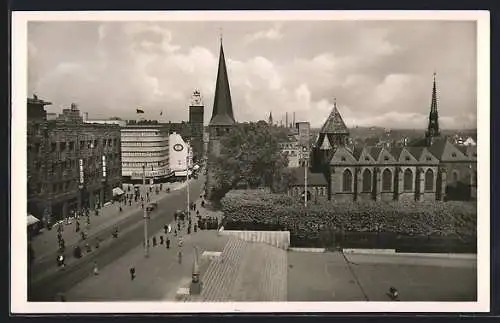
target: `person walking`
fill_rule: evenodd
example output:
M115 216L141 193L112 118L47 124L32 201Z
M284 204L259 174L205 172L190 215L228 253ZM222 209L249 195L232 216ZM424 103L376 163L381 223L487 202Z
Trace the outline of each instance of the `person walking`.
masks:
M168 226L165 224L163 228L164 228L164 233L167 234L168 232Z
M96 260L95 262L94 260L93 273L95 276L99 275L99 270L97 264Z
M131 267L129 270L131 279L132 282L135 278L136 272L135 270L135 267Z
M153 244L153 247L157 246L157 241L156 236L153 236L152 240Z
M170 247L170 240L168 236L167 235L166 242L166 248L169 249Z
M162 235L160 235L160 245L163 245L164 241L164 236Z
M182 264L182 250L179 250L178 253L178 263L181 264Z

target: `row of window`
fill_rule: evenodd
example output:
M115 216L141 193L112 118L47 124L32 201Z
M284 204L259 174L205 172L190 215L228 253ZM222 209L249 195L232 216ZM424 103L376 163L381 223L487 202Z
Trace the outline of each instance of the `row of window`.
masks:
M155 167L159 167L168 165L169 164L168 161L160 161L158 162L146 162L148 163L140 162L122 162L122 168L142 168L142 166L146 164L146 167L151 167L151 166Z
M105 138L103 139L85 140L81 140L79 148L82 150L86 148L89 149L95 149L101 146L102 148L109 147L118 147L118 139L116 138L113 139ZM50 142L50 152L56 152L75 151L76 147L76 143L73 141L67 142ZM41 152L39 144L35 149L37 153Z
M143 132L134 132L122 131L121 134L122 137L149 137L160 136L160 132L159 131Z
M413 171L410 169L406 169L403 174L403 191L407 191L410 192L414 190L415 181ZM342 192L353 192L353 175L350 169L345 169L342 175ZM382 192L391 192L393 189L393 174L389 169L385 169L382 173ZM371 170L365 169L362 174L362 192L371 192L373 189L373 178ZM433 170L429 169L424 174L424 192L430 192L434 191L435 175ZM455 169L452 173L453 182L458 182L459 178L459 173ZM477 183L477 172L474 172L474 183Z
M168 152L166 151L161 151L157 152L122 152L122 156L125 157L166 157L168 156Z
M126 147L168 147L169 145L168 140L163 140L165 141L152 141L148 142L138 141L123 141L121 142L122 146L122 149Z

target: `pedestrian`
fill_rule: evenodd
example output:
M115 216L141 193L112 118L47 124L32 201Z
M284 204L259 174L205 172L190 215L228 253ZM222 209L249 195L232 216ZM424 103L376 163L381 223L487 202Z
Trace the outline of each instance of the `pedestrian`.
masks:
M57 239L58 237L58 241L59 243L62 239L62 235L61 232L58 232Z
M164 228L164 233L167 234L168 232L168 226L165 224L163 228Z
M160 235L160 245L163 245L164 241L164 236L162 235Z
M195 233L197 232L197 227L196 223L195 223L193 228Z
M152 240L153 244L153 247L157 246L157 241L156 236L153 236Z
M191 226L190 224L187 228L187 234L190 234L191 232Z
M123 210L121 204L119 207L119 212L123 212L121 211Z
M177 229L175 229L174 232L174 236L177 236Z
M171 226L169 223L168 228L168 233L170 233L172 231Z
M129 206L131 206L132 202L131 198L129 201Z
M135 269L135 267L131 267L129 270L131 279L133 281L135 278L135 272L136 274Z
M170 240L168 236L167 235L166 242L166 248L169 249L170 247Z
M95 248L98 249L99 249L100 245L100 238L97 238L96 244Z
M181 229L181 224L179 221L177 224L177 230L180 231Z
M182 252L180 249L178 252L178 261L180 265L182 262Z
M141 209L144 209L144 203L142 201L141 205Z
M118 228L115 228L115 229L112 235L113 235L113 238L118 238Z
M99 275L99 270L97 264L97 263L98 262L94 261L93 271L94 275L97 275L95 276Z

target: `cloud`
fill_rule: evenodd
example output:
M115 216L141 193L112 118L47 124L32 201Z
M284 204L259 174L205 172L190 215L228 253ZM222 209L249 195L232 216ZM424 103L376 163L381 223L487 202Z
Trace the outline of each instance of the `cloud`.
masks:
M258 40L278 40L283 38L284 36L281 31L281 27L280 23L273 26L273 27L266 30L261 30L245 36L244 41L245 44L249 44Z
M235 116L238 121L265 120L271 111L279 123L287 111L290 119L295 111L296 120L310 121L313 127L319 127L329 114L335 97L346 123L351 126L358 125L411 128L422 128L426 126L430 102L433 69L437 68L440 124L447 128L475 126L476 120L476 67L474 24L439 24L422 22L388 23L326 22L288 22L271 25L253 22L234 22L225 24L224 47ZM199 22L94 22L78 23L41 22L28 25L28 91L54 103L48 110L57 112L75 102L94 119L115 116L135 118L135 107L143 106L147 118L157 118L163 110L163 120L179 121L188 119L189 99L194 89L199 89L204 97L206 123L211 116L217 69L219 44L216 35L221 23ZM251 40L252 46L241 46L242 41ZM261 43L256 41L262 39L281 41Z

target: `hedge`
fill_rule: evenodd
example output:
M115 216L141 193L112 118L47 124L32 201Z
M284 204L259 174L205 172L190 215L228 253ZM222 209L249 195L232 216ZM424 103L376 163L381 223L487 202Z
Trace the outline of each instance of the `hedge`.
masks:
M476 203L472 202L453 201L445 202L438 201L426 202L379 202L375 201L341 202L327 201L309 205L306 209L297 199L284 195L267 193L257 190L241 190L229 192L221 201L225 224L227 229L259 228L263 230L272 228L291 231L292 239L303 240L321 239L322 231L343 232L386 233L403 236L448 237L471 243L476 241L476 222L477 214Z

